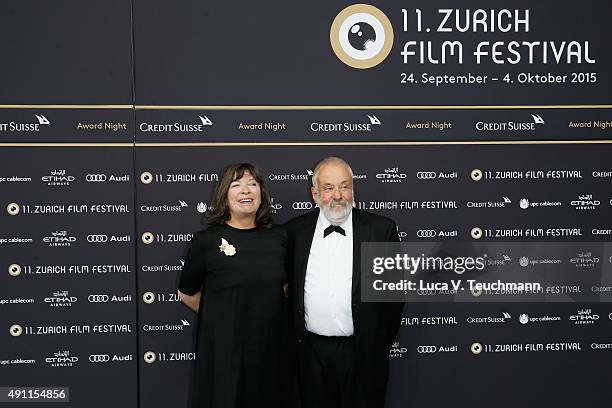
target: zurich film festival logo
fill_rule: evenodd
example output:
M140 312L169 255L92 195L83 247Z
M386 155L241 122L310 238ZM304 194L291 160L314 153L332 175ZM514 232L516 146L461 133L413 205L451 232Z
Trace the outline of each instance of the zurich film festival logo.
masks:
M332 24L330 32L330 40L333 51L340 60L353 68L364 69L373 67L381 63L390 53L394 38L393 29L390 21L384 13L376 7L365 4L356 4L345 8L337 15Z

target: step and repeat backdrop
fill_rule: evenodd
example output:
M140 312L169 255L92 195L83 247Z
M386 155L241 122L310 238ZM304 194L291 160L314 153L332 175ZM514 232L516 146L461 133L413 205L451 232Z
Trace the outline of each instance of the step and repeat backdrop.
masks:
M396 341L390 347L391 370L387 403L388 408L467 406L609 406L612 398L607 370L612 360L612 282L612 172L612 55L608 45L610 3L597 0L583 6L565 1L467 1L460 6L428 1L380 1L372 5L315 1L300 5L277 2L236 4L200 1L118 0L81 3L71 0L60 3L33 1L0 5L0 33L6 40L0 71L0 406L28 407L40 401L57 407L189 407L192 387L197 316L177 298L177 284L189 240L200 229L222 167L232 162L251 161L264 172L276 223L316 209L310 195L311 171L318 160L331 154L345 158L353 167L356 207L393 218L401 242L441 242L445 252L470 254L487 244L524 249L525 256L501 254L486 260L492 265L563 273L564 283L548 286L528 303L498 289L457 297L447 291L443 299L424 289L417 302L407 302ZM571 249L555 256L537 250L553 243L570 243Z

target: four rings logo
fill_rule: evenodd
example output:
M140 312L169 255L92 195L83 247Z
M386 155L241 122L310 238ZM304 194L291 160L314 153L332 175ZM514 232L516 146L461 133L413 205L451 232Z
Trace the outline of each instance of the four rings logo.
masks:
M107 354L99 354L97 355L90 355L89 357L89 361L93 363L101 363L110 361L110 356Z
M107 180L107 176L104 174L87 174L85 177L85 178L87 182L104 182Z
M110 299L111 298L107 295L103 294L90 294L88 297L88 301L91 303L105 303L109 301Z
M416 234L418 238L432 238L437 236L437 232L434 230L418 230Z
M420 345L418 346L417 347L417 353L421 354L434 353L437 351L436 348L436 346L432 345Z
M97 355L91 355L89 356L89 360L90 362L99 363L106 362L110 361L110 356L107 354L101 354Z
M417 172L416 175L417 179L436 179L437 175L435 172Z
M108 236L106 235L92 234L87 236L87 242L94 243L103 243L108 241Z
M313 208L314 207L316 208L313 203L309 202L295 202L292 204L292 208L295 210L309 210Z

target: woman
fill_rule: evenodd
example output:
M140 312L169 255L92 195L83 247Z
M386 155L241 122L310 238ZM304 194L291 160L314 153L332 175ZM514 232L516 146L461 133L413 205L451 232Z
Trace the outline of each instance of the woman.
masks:
M179 284L179 296L184 303L200 314L197 344L197 357L193 399L194 407L221 408L250 407L277 407L281 405L284 360L282 350L286 349L283 339L285 334L283 313L285 273L286 232L282 227L272 225L270 197L263 185L263 179L253 165L246 163L229 165L224 171L213 194L207 229L195 235L188 251Z

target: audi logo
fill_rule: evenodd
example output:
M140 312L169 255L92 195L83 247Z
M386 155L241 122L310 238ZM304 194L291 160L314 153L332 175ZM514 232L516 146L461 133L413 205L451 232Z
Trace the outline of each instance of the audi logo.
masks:
M422 296L433 296L437 294L437 292L433 290L422 289L418 289L417 291L417 295Z
M104 294L92 294L88 296L88 301L91 303L105 303L109 301L109 296Z
M106 235L98 235L92 234L87 236L87 242L94 243L100 243L107 242L108 240L108 236Z
M417 172L416 175L417 179L435 179L437 176L435 172Z
M87 174L85 177L87 182L103 182L107 180L107 176L104 174Z
M418 238L432 238L437 236L437 232L434 230L418 230L416 234Z
M436 346L430 345L421 345L417 347L417 351L419 354L434 353L436 352Z
M295 202L292 204L292 208L295 210L307 210L312 209L313 205L311 202Z
M110 356L107 354L101 354L97 355L90 355L89 357L89 361L93 363L99 363L106 362L110 361Z

